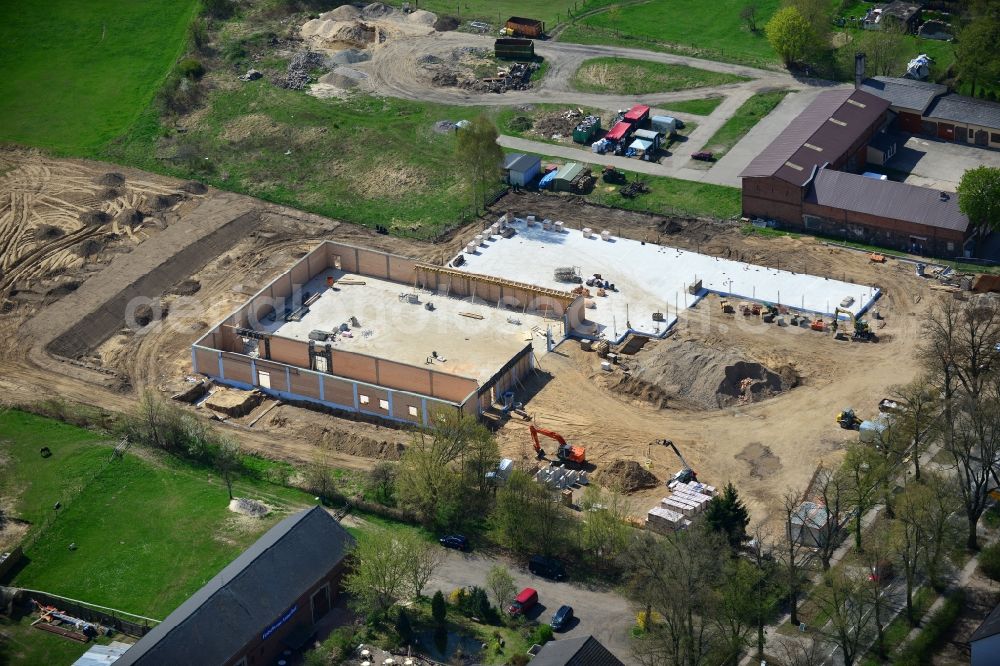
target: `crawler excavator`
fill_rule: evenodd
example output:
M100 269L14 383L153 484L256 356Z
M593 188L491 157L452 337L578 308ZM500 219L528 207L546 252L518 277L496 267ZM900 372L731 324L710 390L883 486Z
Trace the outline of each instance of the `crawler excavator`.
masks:
M571 445L567 443L563 437L556 432L536 427L535 425L531 425L529 429L533 442L533 447L539 460L545 457L545 451L541 448L538 435L540 434L548 437L554 440L559 444L556 453L557 459L561 462L573 465L582 465L586 463L585 448Z
M852 329L851 339L855 341L878 341L868 322L858 319L852 311L843 308L837 307L834 313L834 322L833 326L835 338L847 332L838 330L842 324L839 319L839 314L845 314L848 318Z

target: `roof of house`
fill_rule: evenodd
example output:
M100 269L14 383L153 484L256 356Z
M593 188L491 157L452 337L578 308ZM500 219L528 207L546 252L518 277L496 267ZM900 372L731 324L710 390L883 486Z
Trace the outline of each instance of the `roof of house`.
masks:
M970 124L1000 130L1000 103L986 101L955 94L940 96L924 115L932 120L940 120Z
M625 665L592 636L548 641L531 661L531 666L623 666Z
M348 554L354 542L349 533L323 508L317 506L287 517L273 527L133 646L116 662L116 666L128 666L134 664L222 664L292 610L297 598L325 576ZM309 617L305 609L298 609L299 617L292 616L292 622Z
M997 604L986 618L969 638L968 642L970 643L996 635L1000 633L1000 604Z
M891 181L878 180L851 173L820 169L816 175L804 202L847 210L932 227L964 232L969 228L969 219L959 210L957 194L947 194L944 200L938 190Z
M911 79L891 77L875 77L866 79L861 84L860 89L886 100L894 107L916 111L922 114L935 99L941 95L947 93L947 86Z
M509 155L505 158L504 169L511 170L517 172L525 172L537 166L540 167L541 159L538 155L515 154ZM516 159L509 159L513 157Z
M783 130L779 136L754 159L739 176L744 177L763 177L774 176L801 187L809 180L813 167L836 161L879 119L890 105L885 100L860 90L839 89L821 92L812 103Z
M920 10L921 5L901 0L894 0L881 8L884 14L890 15L904 21L908 21L916 15Z

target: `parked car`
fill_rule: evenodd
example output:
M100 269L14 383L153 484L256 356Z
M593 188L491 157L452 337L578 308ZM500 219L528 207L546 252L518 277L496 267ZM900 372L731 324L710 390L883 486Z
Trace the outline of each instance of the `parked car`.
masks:
M530 557L528 570L533 574L559 582L566 578L566 573L564 565L558 560L548 557L538 555Z
M574 612L572 607L568 605L562 605L551 618L550 625L554 631L561 631L568 628L574 617Z
M457 549L461 551L465 551L469 549L468 539L463 535L456 534L452 535L448 535L440 538L439 541L443 547Z
M507 609L509 614L513 616L525 614L538 603L538 595L536 590L532 588L524 588L517 596Z

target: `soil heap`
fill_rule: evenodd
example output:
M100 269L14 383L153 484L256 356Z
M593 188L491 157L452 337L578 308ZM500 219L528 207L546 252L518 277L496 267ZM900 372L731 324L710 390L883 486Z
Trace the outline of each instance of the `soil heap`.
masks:
M641 489L657 487L661 482L655 475L635 461L629 460L617 460L602 468L594 475L593 480L600 485L609 488L613 488L624 493L631 493Z

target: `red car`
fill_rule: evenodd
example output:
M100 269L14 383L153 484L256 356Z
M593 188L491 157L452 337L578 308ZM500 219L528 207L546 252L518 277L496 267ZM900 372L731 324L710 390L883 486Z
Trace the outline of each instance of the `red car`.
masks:
M538 601L538 594L536 590L532 588L524 588L517 596L508 608L508 613L513 616L519 615L523 615L536 605Z

